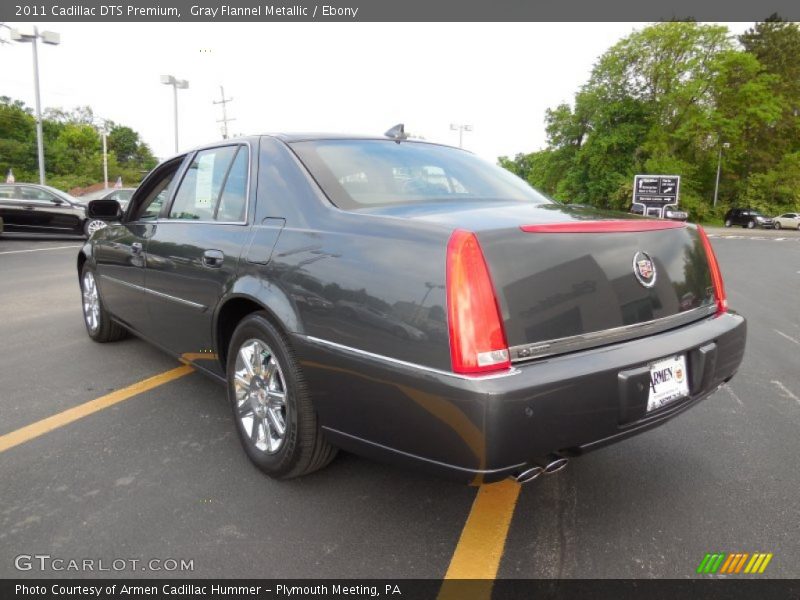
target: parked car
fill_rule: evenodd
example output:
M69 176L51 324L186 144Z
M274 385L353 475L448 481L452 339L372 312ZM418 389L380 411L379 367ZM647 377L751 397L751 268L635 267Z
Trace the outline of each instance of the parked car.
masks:
M751 229L757 227L768 228L772 228L774 224L773 219L765 216L756 210L747 208L732 208L725 213L724 222L725 227L730 227L734 225L739 225Z
M105 189L93 192L80 196L79 200L84 203L98 199L110 199L118 201L123 209L126 207L136 188L126 187L128 188L117 188Z
M67 234L74 234L88 237L97 230L107 225L103 220L87 218L85 205L76 198L56 188L34 184L0 184L0 216L5 221L5 232Z
M780 229L784 228L789 229L795 229L800 230L800 213L785 213L774 218L774 229Z
M79 251L77 263L87 334L97 342L113 342L132 330L225 385L240 443L251 460L269 476L291 479L329 464L339 448L477 483L512 477L524 482L562 469L571 457L658 426L713 393L737 371L745 349L746 319L728 309L721 273L704 230L687 223L583 210L554 203L506 171L457 148L408 140L395 131L388 137L276 135L227 140L174 157L155 168L140 185L122 217L117 202L97 199L88 206L92 216L121 219L96 233Z

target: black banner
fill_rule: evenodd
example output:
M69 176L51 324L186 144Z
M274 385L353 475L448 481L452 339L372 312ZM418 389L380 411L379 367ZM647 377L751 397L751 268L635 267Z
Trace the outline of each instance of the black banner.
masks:
M147 1L123 4L103 3L93 0L32 0L28 2L11 0L0 3L0 21L13 22L137 22L280 22L284 21L347 22L470 22L622 21L633 22L692 19L699 21L758 21L776 13L788 20L800 20L800 3L795 0L767 0L763 2L748 0L669 0L657 2L652 0L569 0L556 2L544 0L438 0L434 2L427 0L300 0L283 3L247 0L234 2L227 0L181 0Z
M525 599L570 600L576 599L609 600L645 599L654 600L708 599L741 600L796 600L800 595L800 580L733 579L655 580L448 580L443 582L436 580L129 580L98 579L46 580L3 580L0 584L0 596L3 600L18 599L84 600L90 598L105 600L129 600L133 598L153 600L251 599L310 598L325 600L366 600L372 598L415 600Z

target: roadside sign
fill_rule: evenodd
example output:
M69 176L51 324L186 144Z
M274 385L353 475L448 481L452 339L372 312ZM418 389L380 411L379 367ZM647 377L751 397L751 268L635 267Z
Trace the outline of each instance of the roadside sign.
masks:
M634 179L633 204L642 206L642 214L653 216L662 217L664 210L667 206L677 207L679 201L680 175L636 175Z

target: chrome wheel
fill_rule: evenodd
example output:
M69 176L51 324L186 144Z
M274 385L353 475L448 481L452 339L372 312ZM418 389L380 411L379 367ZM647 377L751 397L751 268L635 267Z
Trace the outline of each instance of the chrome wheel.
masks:
M94 332L99 328L100 322L100 307L98 291L93 273L87 271L83 277L82 293L83 295L83 310L86 323L90 331Z
M284 376L273 352L265 343L258 339L249 339L240 346L235 363L234 382L236 405L236 412L245 433L254 447L263 452L273 454L280 450L283 445L286 433L287 413L286 395L287 391Z
M95 219L89 222L86 226L86 234L90 237L97 231L106 227L107 227L107 223L103 221Z

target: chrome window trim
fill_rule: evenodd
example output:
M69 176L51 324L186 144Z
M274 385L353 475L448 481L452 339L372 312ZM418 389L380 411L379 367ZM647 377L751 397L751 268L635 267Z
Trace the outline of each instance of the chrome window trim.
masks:
M561 338L542 341L514 346L509 348L512 363L524 362L549 356L593 348L598 346L621 342L654 334L685 325L712 315L717 311L717 305L713 304L700 307L663 318L605 330Z
M166 211L163 208L160 215L154 220L149 220L146 222L165 223L183 223L229 225L247 225L250 214L252 158L253 156L251 144L249 140L242 140L235 142L199 148L187 154L191 162L201 152L216 150L220 148L232 146L246 146L248 154L247 159L247 176L244 220L238 221L197 220L187 219L177 219L169 218L169 213L172 209L177 193L182 185L191 163L187 166L183 168L179 167L180 180L168 199ZM224 188L220 190L220 194L224 193Z
M453 378L471 381L479 381L502 378L519 374L521 371L513 367L507 371L483 375L477 375L473 376L456 373L405 361L391 357L374 353L312 336L304 335L299 335L309 342L364 356L376 360L406 367Z
M149 288L121 280L104 274L99 274L100 278L106 280L140 291L196 309L202 312L206 310L206 306L198 303L153 290Z

